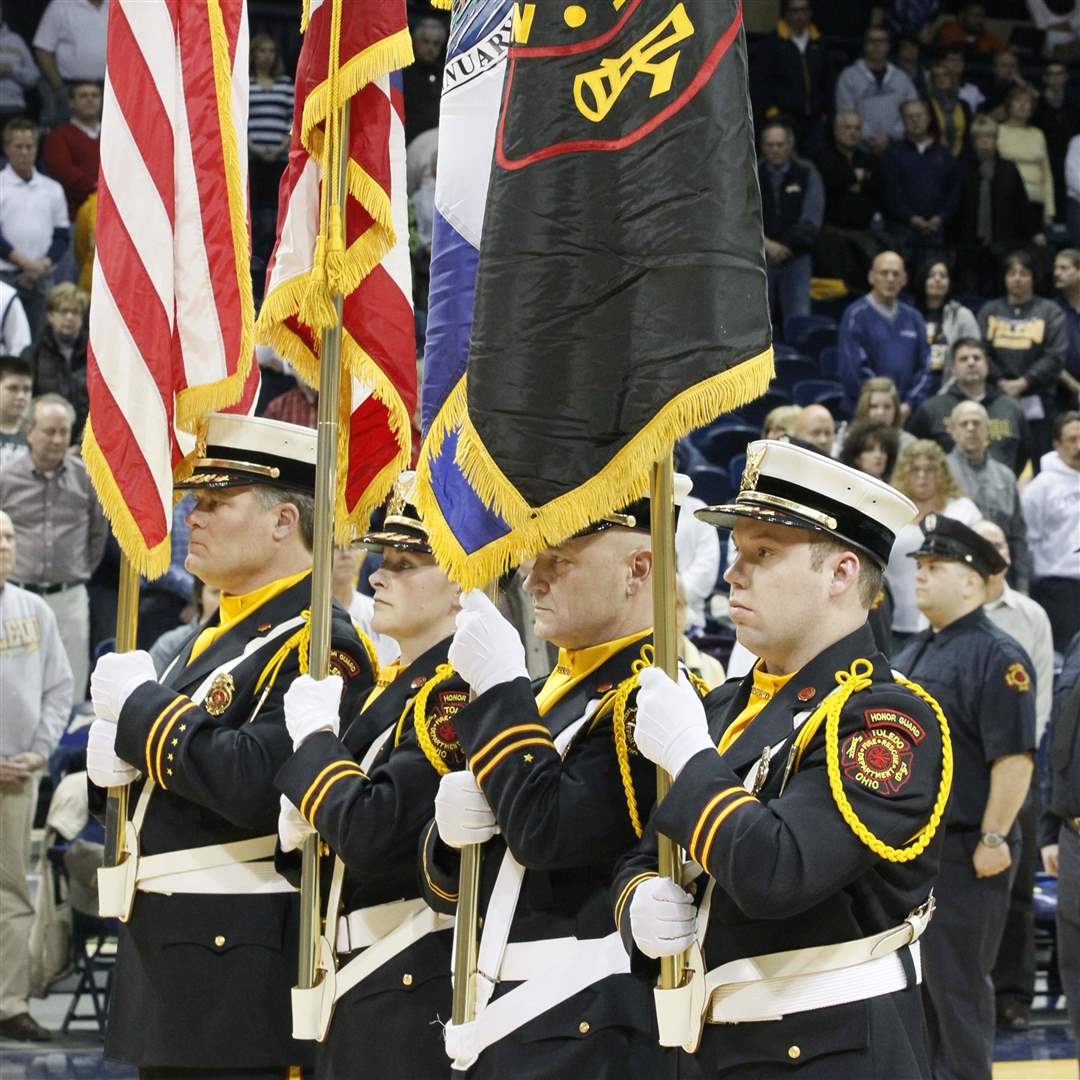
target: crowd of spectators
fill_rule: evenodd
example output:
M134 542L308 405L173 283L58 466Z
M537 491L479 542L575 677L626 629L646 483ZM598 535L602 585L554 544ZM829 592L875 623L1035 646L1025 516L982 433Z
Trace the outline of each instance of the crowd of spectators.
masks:
M926 514L950 515L983 531L1010 563L987 609L1045 608L1059 654L1080 626L1080 83L1069 66L1080 54L1080 15L1061 16L1059 0L1027 0L1028 19L994 23L981 2L782 0L775 28L751 37L749 63L778 377L766 399L689 437L679 457L707 503L732 495L739 485L741 448L754 436L793 438L897 486ZM118 556L78 452L87 413L86 358L108 0L50 0L36 25L13 30L0 6L0 117L4 163L0 173L0 503L19 539L9 580L39 595L54 613L73 678L73 701L83 700L91 655L112 635ZM409 5L416 62L403 73L412 255L419 355L425 329L446 17L417 0ZM255 295L273 246L279 181L288 157L296 42L261 30L254 3L248 141ZM724 599L725 551L715 532L686 515L677 543L685 625L699 647L725 656L732 634ZM184 504L179 504L170 572L143 594L141 646L207 619L216 601L184 569ZM926 625L915 601L913 552L922 536L917 523L900 532L886 577L883 624L893 650ZM317 398L271 350L260 348L262 415L315 427Z

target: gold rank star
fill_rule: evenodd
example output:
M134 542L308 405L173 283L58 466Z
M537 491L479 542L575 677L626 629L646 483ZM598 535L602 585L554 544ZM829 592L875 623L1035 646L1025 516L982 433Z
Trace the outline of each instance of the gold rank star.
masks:
M526 753L523 757L526 763L530 763L534 760L534 756L530 753Z

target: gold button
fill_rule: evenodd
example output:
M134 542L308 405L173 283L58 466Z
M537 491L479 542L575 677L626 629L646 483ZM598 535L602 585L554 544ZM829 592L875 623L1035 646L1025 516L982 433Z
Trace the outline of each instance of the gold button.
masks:
M587 1034L590 1030L590 1024L584 1020L579 1023L578 1031L583 1035Z
M214 941L215 946L219 947L223 947L225 943L225 937L219 934L215 936Z
M413 982L413 977L411 973L404 973L402 977L402 981L403 985L407 986L411 986Z
M795 1060L801 1056L801 1048L797 1045L793 1045L789 1047L787 1052L790 1059Z

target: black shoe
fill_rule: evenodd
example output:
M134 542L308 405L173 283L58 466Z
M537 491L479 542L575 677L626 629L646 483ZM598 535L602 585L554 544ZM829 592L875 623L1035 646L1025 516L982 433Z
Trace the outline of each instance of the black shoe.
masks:
M53 1037L52 1033L41 1025L27 1012L0 1021L0 1036L18 1041L45 1042L51 1041Z
M1030 1009L1028 1005L1014 1002L1007 1005L1000 1010L997 1017L997 1028L1005 1031L1027 1031L1030 1027Z

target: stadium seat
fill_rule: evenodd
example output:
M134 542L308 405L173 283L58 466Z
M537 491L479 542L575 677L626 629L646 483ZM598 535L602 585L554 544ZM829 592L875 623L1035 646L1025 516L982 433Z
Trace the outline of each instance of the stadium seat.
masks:
M839 381L839 351L837 347L833 346L822 350L817 359L817 366L820 378Z
M836 346L837 342L837 330L836 325L816 327L810 330L799 343L799 347L804 353L813 358L818 358L824 349Z
M783 325L784 342L789 346L793 346L802 350L804 341L811 331L822 329L830 329L835 332L837 328L837 321L827 316L811 314L807 315L793 315L786 318Z
M756 430L755 434L759 433L765 418L770 411L779 406L792 404L792 399L790 393L774 384L774 388L769 390L766 394L742 407L738 410L738 414L746 424L753 426Z
M721 427L711 431L706 441L698 444L709 464L726 469L728 463L733 456L744 452L748 443L759 437L760 428L741 423L736 426Z
M725 467L714 465L707 465L695 469L691 476L693 485L692 492L695 497L701 499L708 505L714 505L730 501L733 491L729 476L729 470Z
M797 382L818 378L821 374L818 365L812 360L795 352L792 356L783 358L777 357L775 364L776 373L775 380L770 386L775 389L781 389L790 394Z
M745 467L747 454L743 453L735 456L731 460L728 467L728 473L733 493L737 493L739 489L742 475Z
M826 403L821 400L823 396L831 399L834 395L842 400L844 396L844 387L838 382L826 379L808 379L797 383L793 389L794 402L802 406L817 403Z

